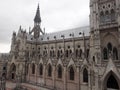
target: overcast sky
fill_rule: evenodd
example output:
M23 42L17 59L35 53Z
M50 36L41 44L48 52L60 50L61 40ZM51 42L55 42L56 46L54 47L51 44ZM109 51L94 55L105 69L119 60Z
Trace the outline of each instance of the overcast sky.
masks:
M32 28L34 24L33 20L35 15L38 3L39 3L42 22L42 28L46 27L45 28L47 33L50 32L54 32L62 30L66 30L72 28L80 27L89 25L89 0L0 0L0 38L0 53L3 52L9 52L10 48L10 44L12 36L12 32L15 31L17 32L21 24L22 28L27 30L28 31L29 26Z

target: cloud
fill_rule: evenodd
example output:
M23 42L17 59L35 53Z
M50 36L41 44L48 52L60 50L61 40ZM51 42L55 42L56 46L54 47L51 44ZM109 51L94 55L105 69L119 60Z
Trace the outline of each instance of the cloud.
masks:
M40 5L40 9L42 21L42 28L46 27L46 32L52 32L56 31L65 30L71 28L75 28L77 27L89 25L89 0L0 0L0 33L0 46L1 44L0 52L2 48L6 48L4 46L5 44L7 48L9 47L10 49L10 44L9 44L11 40L12 36L12 32L15 31L17 32L20 25L22 25L23 28L28 30L29 26L33 27L34 23L33 21L36 11L37 6L38 2ZM4 51L3 49L2 51ZM6 50L5 51L6 53Z

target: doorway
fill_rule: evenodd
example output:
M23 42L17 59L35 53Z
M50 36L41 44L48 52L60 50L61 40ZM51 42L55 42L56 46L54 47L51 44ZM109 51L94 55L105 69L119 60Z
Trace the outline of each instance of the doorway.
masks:
M113 75L111 74L108 79L106 84L107 90L119 90L119 86L117 81Z

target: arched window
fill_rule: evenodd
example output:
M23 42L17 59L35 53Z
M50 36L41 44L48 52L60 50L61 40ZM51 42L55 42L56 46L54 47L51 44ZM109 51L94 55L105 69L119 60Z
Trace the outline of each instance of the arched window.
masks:
M48 76L51 77L52 75L52 67L49 63L48 70Z
M118 60L118 53L117 48L114 47L113 50L113 58L114 60Z
M89 56L89 49L87 49L87 59Z
M88 83L88 72L86 68L83 70L83 82Z
M101 12L100 13L100 22L103 23L104 23L104 15L103 11Z
M103 51L103 57L104 59L108 59L108 57L107 48L104 48Z
M11 75L11 79L15 79L16 71L16 67L14 63L13 62L10 68Z
M115 21L115 12L112 8L111 11L111 21Z
M32 74L35 74L35 64L33 62L32 67Z
M52 56L53 58L55 56L54 51L53 49Z
M58 65L58 78L62 78L62 69L61 65Z
M52 51L50 51L50 57L52 57Z
M66 57L68 57L68 50L66 50Z
M72 54L72 50L70 48L69 53L70 56Z
M78 49L76 49L76 57L78 57Z
M39 66L39 75L43 75L43 65L41 63Z
M110 15L109 11L106 11L105 14L105 21L108 22L112 19L110 19Z
M45 51L43 51L43 57L45 55Z
M12 70L11 68L12 72L14 72L16 71L16 67L14 63L13 62L11 66Z
M69 76L70 80L74 80L74 70L72 66L71 65L69 72Z
M58 49L57 53L58 59L60 56L60 51Z
M62 51L61 49L60 57L61 57L63 52Z
M110 53L112 50L112 44L110 43L107 44L108 52Z
M82 49L80 49L79 52L79 56L81 59L82 55Z
M93 60L95 63L95 56L93 56Z

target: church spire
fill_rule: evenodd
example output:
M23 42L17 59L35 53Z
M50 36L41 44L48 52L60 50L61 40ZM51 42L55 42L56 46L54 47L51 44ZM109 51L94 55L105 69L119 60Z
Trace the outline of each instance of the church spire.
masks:
M41 19L40 15L39 4L38 5L36 13L34 20L34 23L39 24L41 23Z

